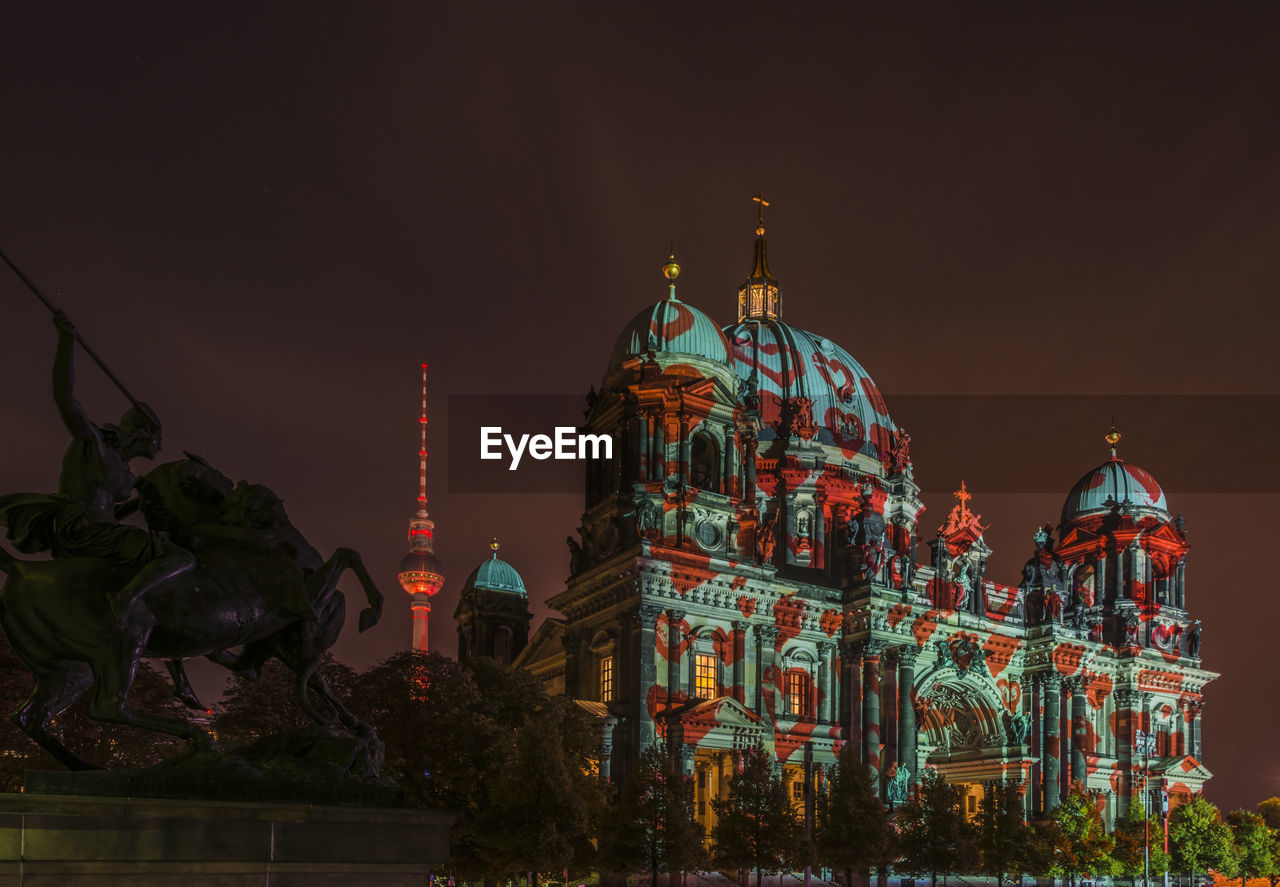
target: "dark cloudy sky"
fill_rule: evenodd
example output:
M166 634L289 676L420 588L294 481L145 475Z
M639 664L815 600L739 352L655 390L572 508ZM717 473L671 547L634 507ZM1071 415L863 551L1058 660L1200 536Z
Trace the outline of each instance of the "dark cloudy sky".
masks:
M165 422L167 452L199 451L229 474L274 486L305 533L324 551L342 543L362 550L391 601L382 624L362 637L349 628L337 652L362 665L408 644L409 613L394 578L416 492L418 364L432 363L431 508L449 581L433 609L432 644L452 653L455 594L495 532L528 584L540 619L568 571L563 539L577 525L578 495L448 495L444 418L450 394L581 394L598 381L622 323L664 293L659 269L671 240L684 266L681 296L727 323L750 258L755 190L770 196L770 261L785 290L785 318L841 342L879 382L897 419L911 430L929 537L963 477L991 528L995 578L1015 582L1036 524L1056 520L1068 487L1106 455L1101 438L1114 411L1126 432L1121 453L1160 477L1192 535L1189 604L1206 622L1205 665L1225 675L1209 689L1205 735L1211 799L1232 807L1280 793L1272 640L1278 628L1273 549L1280 523L1274 448L1280 390L1275 334L1280 273L1280 27L1241 6L1088 10L1043 5L851 6L840 15L729 4L311 4L264 9L252 4L32 4L6 11L0 35L0 245L72 315L83 334ZM8 376L0 406L0 490L53 489L65 438L47 392L54 335L44 310L11 279L0 278L0 353ZM100 421L113 420L126 404L83 362L81 398Z

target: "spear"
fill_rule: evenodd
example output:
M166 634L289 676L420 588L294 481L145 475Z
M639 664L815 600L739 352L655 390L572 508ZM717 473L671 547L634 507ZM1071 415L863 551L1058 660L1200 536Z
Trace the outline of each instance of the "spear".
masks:
M142 405L107 366L97 354L80 335L77 330L74 334L75 339L89 357L96 363L105 374L119 389L134 406L143 409ZM13 262L1 249L0 258L17 276L26 286L55 316L60 311L21 270Z

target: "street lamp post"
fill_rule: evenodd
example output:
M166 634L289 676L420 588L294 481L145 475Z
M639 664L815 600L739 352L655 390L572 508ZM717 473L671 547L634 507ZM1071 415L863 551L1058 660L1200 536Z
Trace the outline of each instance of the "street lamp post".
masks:
M1142 800L1144 819L1144 887L1150 887L1149 870L1150 826L1149 810L1147 808L1149 801L1149 757L1155 751L1156 735L1152 732L1147 732L1140 729L1135 732L1135 746L1142 756L1143 762L1143 796Z

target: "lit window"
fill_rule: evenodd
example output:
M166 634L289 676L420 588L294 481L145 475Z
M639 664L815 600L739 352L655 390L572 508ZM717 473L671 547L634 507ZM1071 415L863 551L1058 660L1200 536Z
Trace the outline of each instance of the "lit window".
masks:
M792 783L792 787L793 799L797 801L802 801L804 798L804 784L802 780L798 780Z
M807 672L799 669L788 671L786 675L786 690L788 711L792 716L807 717L812 715L811 706L811 678Z
M613 676L613 656L605 656L600 659L599 666L599 675L600 697L600 702L610 702L612 698Z
M695 658L695 697L705 699L716 697L717 679L716 657L711 654L698 654Z

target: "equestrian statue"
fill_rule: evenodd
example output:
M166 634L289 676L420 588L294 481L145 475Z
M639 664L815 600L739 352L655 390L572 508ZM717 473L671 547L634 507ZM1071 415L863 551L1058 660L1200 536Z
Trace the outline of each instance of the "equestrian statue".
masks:
M48 554L48 559L22 559L0 546L0 625L17 657L35 674L35 691L12 718L21 730L70 769L92 769L50 731L51 720L88 692L90 717L189 738L197 749L217 751L212 736L186 720L134 711L127 698L141 659L162 659L172 676L179 699L202 710L183 669L184 659L203 657L252 678L270 658L280 659L295 674L295 691L302 709L320 725L338 725L376 742L376 736L335 697L317 669L324 652L336 641L345 620L345 599L336 584L349 569L361 583L368 605L358 621L362 632L379 621L383 599L357 552L341 547L325 560L290 523L280 499L265 486L232 481L202 458L188 454L135 478L130 463L139 458L155 459L161 448L161 423L154 410L131 395L76 333L75 328L1 252L0 257L53 312L58 338L53 369L53 396L70 437L56 494L19 493L0 496L0 523L10 544L24 554ZM133 404L117 424L95 424L75 396L73 357L77 341ZM123 521L137 511L146 527ZM315 706L313 693L328 711Z

